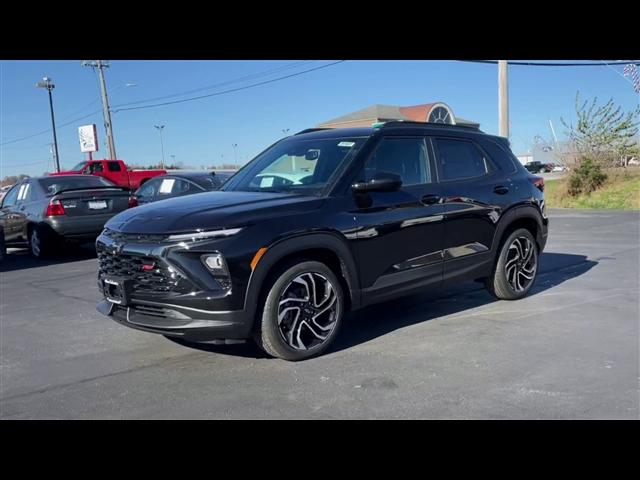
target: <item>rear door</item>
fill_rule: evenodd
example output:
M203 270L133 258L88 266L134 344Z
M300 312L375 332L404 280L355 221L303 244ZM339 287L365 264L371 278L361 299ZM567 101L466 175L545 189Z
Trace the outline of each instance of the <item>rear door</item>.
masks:
M498 168L477 143L469 139L452 137L431 137L436 155L439 176L442 187L445 219L444 226L444 274L445 284L461 276L472 277L485 269L490 261L489 253L501 207L496 203L497 191L500 186Z
M441 194L431 153L424 136L383 137L366 162L356 181L368 181L381 172L397 173L402 178L403 184L400 190L395 192L373 192L354 196L355 208L353 212L357 227L355 234L361 281L365 301L373 299L390 298L411 289L431 284L440 284L442 277L443 217L443 206L439 202Z

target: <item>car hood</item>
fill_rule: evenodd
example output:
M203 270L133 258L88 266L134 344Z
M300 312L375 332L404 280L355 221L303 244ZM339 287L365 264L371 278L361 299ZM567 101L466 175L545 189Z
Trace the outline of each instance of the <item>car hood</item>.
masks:
M115 216L106 223L107 228L125 233L146 234L162 234L191 232L200 229L204 230L242 226L265 220L270 217L279 217L289 214L302 213L317 209L323 201L319 197L302 195L256 192L236 192L214 191L158 201L124 211Z

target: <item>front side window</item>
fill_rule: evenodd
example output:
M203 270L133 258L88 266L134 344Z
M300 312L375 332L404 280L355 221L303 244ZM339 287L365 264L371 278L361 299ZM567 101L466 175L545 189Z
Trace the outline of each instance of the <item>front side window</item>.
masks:
M490 165L480 150L471 141L446 138L437 138L435 139L442 176L442 180L446 181L476 177L482 176L488 173L491 169Z
M431 183L431 177L427 150L424 138L383 138L367 162L361 175L360 181L369 181L383 173L394 173L401 177L403 186Z
M302 140L294 136L278 143L255 159L246 167L223 185L222 190L229 191L257 191L272 192L318 194L327 186L334 173L351 158L359 149L367 138L339 138Z
M103 172L103 166L101 162L97 162L99 163L94 163L90 164L88 169L89 173L98 173Z

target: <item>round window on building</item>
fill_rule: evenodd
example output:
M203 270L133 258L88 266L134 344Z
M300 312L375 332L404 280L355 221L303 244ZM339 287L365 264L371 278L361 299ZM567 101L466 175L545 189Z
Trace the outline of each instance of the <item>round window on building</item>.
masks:
M442 106L438 106L431 110L428 119L429 123L454 124L454 121L451 114L450 110Z

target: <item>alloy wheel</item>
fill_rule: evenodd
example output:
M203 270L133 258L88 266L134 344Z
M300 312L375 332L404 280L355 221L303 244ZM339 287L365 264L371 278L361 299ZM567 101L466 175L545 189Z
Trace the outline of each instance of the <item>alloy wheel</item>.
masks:
M529 288L535 277L537 266L537 256L535 253L535 247L530 239L524 236L521 236L514 239L508 249L507 260L505 263L505 273L507 281L511 287L516 292L521 292Z
M296 350L308 350L322 345L329 337L336 325L338 316L338 297L335 289L327 278L316 272L307 272L299 275L292 280L283 291L279 300L277 326L280 334L288 346Z
M30 243L31 250L34 256L39 257L41 252L41 245L40 238L36 229L31 230Z

